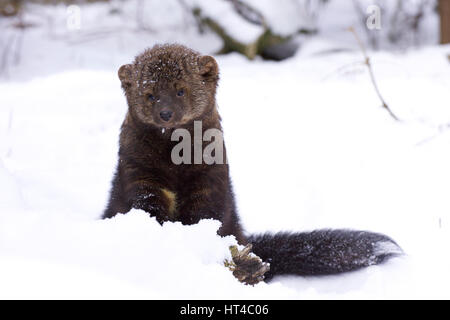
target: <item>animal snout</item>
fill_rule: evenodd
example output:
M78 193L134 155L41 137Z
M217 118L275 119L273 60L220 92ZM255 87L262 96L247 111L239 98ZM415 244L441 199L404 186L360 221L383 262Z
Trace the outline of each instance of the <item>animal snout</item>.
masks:
M171 118L173 114L173 112L169 110L164 110L160 112L160 116L162 120L167 121L169 121Z

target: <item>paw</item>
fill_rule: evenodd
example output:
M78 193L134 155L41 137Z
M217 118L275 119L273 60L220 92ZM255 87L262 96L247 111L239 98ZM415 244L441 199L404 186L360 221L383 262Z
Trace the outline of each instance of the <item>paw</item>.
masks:
M251 285L255 285L264 279L264 275L270 268L269 264L262 261L259 257L252 253L251 252L252 246L253 245L249 244L242 250L240 252L237 246L230 246L230 250L232 257L232 261L225 260L224 264L232 271L234 276L241 282Z
M161 197L155 195L155 194L150 193L148 194L141 194L136 197L133 202L133 208L143 210L148 213L151 217L155 217L160 224L162 224L166 221L170 221L167 211L167 207Z

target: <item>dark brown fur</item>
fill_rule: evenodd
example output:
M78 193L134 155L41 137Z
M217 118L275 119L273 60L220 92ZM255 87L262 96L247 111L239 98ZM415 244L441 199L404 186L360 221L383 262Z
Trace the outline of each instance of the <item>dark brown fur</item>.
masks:
M221 129L220 118L216 108L215 94L218 81L218 65L211 56L202 56L196 52L180 45L165 45L154 47L137 56L133 64L122 66L118 73L128 102L129 109L121 130L120 138L119 161L114 179L109 203L103 218L113 217L117 213L126 213L132 208L143 209L161 223L168 220L180 221L184 224L193 224L204 218L213 218L223 222L223 227L218 231L220 235L235 235L240 243L246 243L237 217L227 164L186 164L174 165L171 159L171 151L178 141L171 141L172 131L176 128L187 128L193 138L194 120L202 120L202 131L212 128ZM169 123L159 119L158 113L165 108L170 108L175 114ZM185 94L181 97L177 97L177 92L182 89ZM154 96L154 101L149 100L149 95Z

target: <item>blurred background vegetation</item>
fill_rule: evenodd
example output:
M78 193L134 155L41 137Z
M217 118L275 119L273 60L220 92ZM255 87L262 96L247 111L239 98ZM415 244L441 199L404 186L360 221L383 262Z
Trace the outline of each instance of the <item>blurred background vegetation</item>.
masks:
M184 12L183 23L195 25L200 34L207 30L216 34L222 40L222 47L217 53L239 52L250 59L260 56L265 59L282 60L293 55L298 47L298 42L292 41L298 34L311 35L320 33L322 26L329 21L319 18L329 3L337 0L294 0L276 1L238 0L178 0L174 1ZM366 42L371 48L376 50L386 44L392 47L401 47L420 46L423 42L420 33L426 16L432 14L439 16L440 34L437 38L442 43L450 43L450 0L379 0L376 4L380 6L383 19L383 31L375 32L365 27L368 16L367 8L374 1L352 0L352 7L359 18ZM40 5L54 6L61 5L84 5L101 2L109 4L110 8L108 14L122 15L125 11L124 7L131 0L0 0L0 17L17 18L14 27L23 29L32 27L33 23L26 21L22 14L33 10L33 6ZM132 0L136 12L133 23L141 30L150 32L154 31L146 25L146 21L153 18L152 13L144 8L150 4L155 5L154 0ZM132 22L124 22L124 27ZM168 21L172 17L166 17Z

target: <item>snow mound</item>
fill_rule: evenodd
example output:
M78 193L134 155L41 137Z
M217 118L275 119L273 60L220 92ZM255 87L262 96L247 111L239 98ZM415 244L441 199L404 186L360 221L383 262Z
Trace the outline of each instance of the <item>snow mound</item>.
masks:
M133 210L127 214L105 220L72 222L57 218L43 219L38 216L23 215L8 221L9 229L15 231L1 234L10 240L2 241L0 247L1 256L0 279L2 286L0 297L41 298L98 298L102 297L115 298L217 298L227 296L230 291L245 287L234 278L232 274L223 264L225 259L232 259L228 247L237 243L233 236L221 237L216 234L221 222L213 220L203 220L196 225L184 226L179 223L166 223L162 226L153 218L149 218L148 214L140 210ZM268 286L263 283L257 286Z

